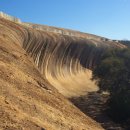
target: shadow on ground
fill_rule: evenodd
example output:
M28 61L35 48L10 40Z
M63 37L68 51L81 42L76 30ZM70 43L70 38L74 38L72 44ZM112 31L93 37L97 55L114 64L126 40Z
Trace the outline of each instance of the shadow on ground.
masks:
M108 95L103 94L96 92L91 92L84 96L76 98L72 98L70 99L75 105L76 106L84 113L92 118L101 124L105 129L106 130L130 130L130 126L126 125L124 129L123 126L112 121L112 119L107 115L106 110L107 109L106 102L109 97L108 96Z

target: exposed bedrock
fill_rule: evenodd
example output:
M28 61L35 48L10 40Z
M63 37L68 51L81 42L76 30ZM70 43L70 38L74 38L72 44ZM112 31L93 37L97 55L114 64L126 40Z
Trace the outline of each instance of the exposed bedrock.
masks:
M42 74L53 86L59 90L59 92L68 97L78 96L86 94L87 92L94 91L98 89L95 84L95 83L90 80L91 78L91 71L97 63L100 58L102 54L106 49L111 48L124 47L122 44L111 41L105 41L94 38L90 40L86 38L75 37L64 35L48 32L37 30L21 25L15 24L11 22L8 22L8 26L4 21L5 20L1 20L1 26L5 31L5 35L10 36L11 40L21 44L21 45L32 58Z
M38 31L37 33L18 25L8 21L0 19L0 130L102 130L101 126L90 118L84 114L78 109L61 94L57 90L45 79L48 73L50 73L49 69L47 65L44 66L44 61L37 60L36 55L39 55L37 48L39 48L39 51L42 46L37 46L33 47L33 46L38 44L42 44L41 39L45 38ZM45 61L46 61L50 52L47 52L48 49L45 49L46 54ZM39 64L39 69L43 72L42 76L35 63L34 65L33 59L38 66ZM22 47L23 45L30 55L29 57L26 52ZM32 51L30 49L32 44ZM46 36L48 37L46 33L45 37ZM27 48L27 44L29 45ZM32 55L32 59L30 57Z
M98 89L94 82L91 81L91 70L94 68L101 56L104 51L109 48L121 48L125 47L122 44L115 42L109 40L105 41L99 38L99 36L97 40L93 35L89 40L86 33L86 37L64 35L51 32L44 31L31 28L20 23L20 24L13 22L0 18L0 129L11 129L40 130L44 129L49 130L102 130L99 124L92 120L87 116L85 115L64 97L65 96L69 98L75 97L79 97L87 94L87 92L95 91ZM61 92L64 96L60 95Z

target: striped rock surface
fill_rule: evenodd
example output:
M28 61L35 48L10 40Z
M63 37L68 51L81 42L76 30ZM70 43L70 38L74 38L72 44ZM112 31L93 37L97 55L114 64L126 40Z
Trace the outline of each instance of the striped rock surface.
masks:
M110 48L125 47L119 43L116 43L112 41L107 41L92 39L91 40L84 37L77 37L59 34L52 32L43 31L34 29L25 25L12 22L2 18L0 18L0 129L5 130L45 130L102 130L101 126L97 123L85 115L64 97L73 97L83 95L90 91L95 91L99 88L91 81L91 71L101 57L102 53L105 49Z

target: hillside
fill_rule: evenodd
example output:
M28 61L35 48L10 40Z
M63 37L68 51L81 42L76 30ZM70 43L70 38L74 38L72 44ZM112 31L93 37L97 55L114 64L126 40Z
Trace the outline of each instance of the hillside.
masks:
M75 36L57 33L54 31L48 31L42 30L40 25L39 29L26 25L18 20L14 19L8 19L8 17L2 17L0 20L0 64L0 105L0 129L8 129L13 130L17 129L34 130L96 130L102 130L101 126L97 123L84 114L65 98L79 97L79 96L87 94L89 92L99 90L95 83L91 81L91 71L98 62L103 52L104 51L109 48L121 48L126 47L121 44L110 40L105 40L101 37L88 34L83 34L79 32Z

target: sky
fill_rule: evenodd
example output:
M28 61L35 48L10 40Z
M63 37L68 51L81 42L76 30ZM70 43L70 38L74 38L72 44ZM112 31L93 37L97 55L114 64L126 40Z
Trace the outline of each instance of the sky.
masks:
M22 21L27 22L42 24L46 25L59 27L71 29L93 34L105 37L112 39L124 40L125 39L130 40L130 0L0 0L0 11L2 11L13 16L20 18Z

